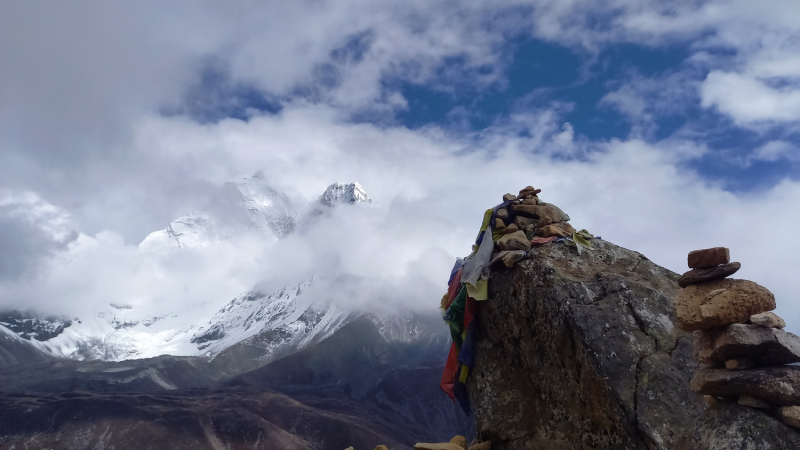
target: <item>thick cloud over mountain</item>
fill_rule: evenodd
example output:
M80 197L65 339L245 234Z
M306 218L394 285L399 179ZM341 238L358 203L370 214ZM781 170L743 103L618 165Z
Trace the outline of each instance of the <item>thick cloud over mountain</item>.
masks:
M0 307L35 307L65 313L109 302L142 304L229 299L260 282L272 288L321 273L335 273L338 284L325 289L353 306L378 303L424 307L435 304L453 259L468 252L483 210L498 202L500 194L532 184L543 189L542 198L564 207L577 226L634 249L678 272L688 249L726 244L743 264L742 277L759 281L775 292L783 315L800 316L792 296L800 287L787 271L800 263L791 239L800 197L798 178L800 67L797 63L796 6L790 2L709 1L672 3L621 1L601 7L595 2L418 2L263 2L168 4L161 2L56 4L29 2L4 7L0 19ZM202 250L153 256L136 247L147 234L190 212L205 211L224 221L232 215L223 183L260 170L274 187L300 202L313 202L331 181L360 181L374 201L373 208L336 209L324 228L276 242L245 234ZM514 92L513 73L546 73L558 78L570 57L578 61L569 87L533 86L523 92ZM520 67L519 42L532 40L554 46L556 54L534 54ZM622 53L625 66L608 79L609 51ZM646 52L662 49L680 55L669 65ZM624 131L596 135L583 131L606 119L597 129ZM579 89L571 98L556 96L569 88ZM479 128L471 120L478 115L486 120ZM595 82L597 91L580 91Z

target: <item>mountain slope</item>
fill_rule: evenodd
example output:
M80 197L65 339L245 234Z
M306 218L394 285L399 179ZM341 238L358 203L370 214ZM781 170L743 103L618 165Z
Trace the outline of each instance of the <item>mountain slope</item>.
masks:
M8 395L0 397L0 448L11 450L39 448L55 448L69 450L112 448L119 450L160 449L166 448L201 450L238 449L287 450L313 449L322 450L340 450L352 445L358 448L373 448L381 444L397 449L410 447L417 439L432 440L433 436L423 428L398 416L346 402L321 398L312 405L305 405L275 392L251 387L239 387L212 390L143 394L105 394L75 393L56 395Z
M447 330L440 322L438 329L432 328L416 339L407 341L393 340L381 333L383 322L378 316L363 315L346 324L329 338L316 345L282 358L263 367L239 376L230 381L228 385L247 384L268 387L287 393L313 392L319 394L363 399L386 375L399 368L410 367L438 366L443 364L449 344Z
M35 362L42 362L53 358L39 346L32 342L22 338L16 333L0 324L0 369L11 366Z

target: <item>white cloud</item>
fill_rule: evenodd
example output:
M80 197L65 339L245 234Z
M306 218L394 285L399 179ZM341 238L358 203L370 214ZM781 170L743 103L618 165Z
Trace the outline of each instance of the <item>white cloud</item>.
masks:
M774 140L766 143L755 150L751 157L752 159L771 162L784 160L792 162L800 162L800 148L790 142Z
M800 265L790 245L775 245L758 231L752 217L769 217L769 236L792 236L800 193L798 183L789 180L758 194L733 194L703 180L682 164L708 151L700 142L676 138L650 143L646 130L625 140L590 142L580 139L562 118L565 104L514 113L510 119L480 133L455 136L435 127L418 130L347 122L355 110L386 114L408 107L408 101L384 82L397 78L447 91L459 82L481 87L503 82L505 38L522 33L577 48L589 58L610 42L632 42L655 47L687 42L697 52L693 61L713 69L701 86L702 101L747 127L764 121L789 122L798 120L797 63L792 44L796 32L797 2L708 1L702 2L613 1L611 5L587 0L516 2L498 7L496 2L399 1L378 6L358 0L337 2L245 3L234 5L200 2L178 5L139 1L135 5L24 3L4 7L0 23L0 174L3 185L37 193L59 207L51 221L31 212L11 217L18 233L3 241L28 243L32 258L13 263L25 271L0 279L0 305L18 305L24 297L30 306L70 311L103 303L133 303L150 308L172 302L226 301L259 281L275 286L332 268L347 282L340 290L356 305L381 299L423 307L435 305L454 257L467 253L484 209L500 201L500 196L529 184L543 188L542 198L560 205L582 227L642 253L676 271L682 271L688 250L726 244L743 264L741 276L759 281L774 291L790 323L800 323L800 310L791 297L800 287L783 269ZM182 214L209 206L224 181L260 170L278 187L311 201L333 180L359 180L377 202L374 208L339 211L325 229L276 243L265 243L246 236L200 252L155 256L141 253L134 245L146 234ZM220 59L235 83L246 82L280 95L308 88L310 100L289 100L282 114L201 125L182 117L159 117L157 108L179 102L208 59ZM683 73L650 80L633 76L603 100L647 126L649 120L695 93L697 79ZM72 241L47 238L53 219L83 232ZM755 153L761 159L789 157L792 149L780 143L766 145ZM364 36L364 49L333 57L356 36ZM18 281L22 272L38 277L36 283Z
M782 275L784 268L798 266L800 258L789 245L772 245L765 235L753 231L752 217L781 217L770 222L770 236L791 236L798 212L788 206L800 202L800 183L786 181L772 189L752 195L734 195L682 168L682 163L697 154L680 141L666 141L655 145L639 140L586 143L565 140L568 127L546 123L548 132L534 138L522 138L513 124L492 129L478 136L452 136L433 128L417 131L343 122L326 107L297 105L276 116L255 117L248 123L232 120L204 126L167 118L155 119L140 129L141 152L157 154L174 165L186 165L200 178L224 181L228 170L243 172L262 166L266 179L279 186L294 186L299 196L312 200L332 179L359 180L376 202L373 208L337 208L332 219L307 233L270 244L244 237L202 251L155 256L141 252L112 231L82 236L43 266L38 284L2 283L2 303L10 304L23 293L32 305L70 307L117 303L153 308L201 301L223 302L260 281L273 288L319 273L335 275L336 282L325 282L329 297L356 307L378 303L435 309L454 258L468 253L484 210L499 202L502 195L530 184L543 189L541 198L563 207L577 228L585 228L615 243L642 252L656 262L681 273L688 250L720 245L731 247L733 258L743 263L741 276L764 284L777 294L780 310L790 322L800 323L800 310L791 297L800 287L798 280ZM549 148L580 157L552 159L550 154Z
M756 125L766 122L791 122L800 120L800 88L793 86L781 88L774 88L768 85L762 80L748 74L730 73L718 71L711 71L701 87L702 107L716 107L719 111L732 117L737 124L745 126ZM800 72L795 75L800 77Z

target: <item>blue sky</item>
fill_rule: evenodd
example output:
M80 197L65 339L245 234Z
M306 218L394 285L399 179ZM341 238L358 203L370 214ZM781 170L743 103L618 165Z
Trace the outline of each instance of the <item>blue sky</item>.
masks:
M259 262L282 260L299 275L324 270L304 255L327 254L326 261L343 261L340 276L366 284L349 288L421 286L411 302L422 306L437 293L439 274L467 251L483 209L529 183L543 189L543 198L567 210L579 229L585 227L678 272L685 270L685 254L694 249L725 244L743 264L741 275L771 288L800 324L800 305L792 298L800 282L775 269L800 267L800 251L791 243L768 247L764 236L793 236L800 198L800 3L777 0L590 1L517 0L500 4L492 1L316 1L166 4L157 1L57 4L32 1L5 7L0 15L0 218L13 233L0 233L0 267L25 268L0 275L0 307L25 299L44 308L95 302L125 294L103 280L125 280L143 304L157 304L165 272L175 278L170 293L199 277L210 282L223 273L230 275L218 288L231 298L262 280ZM313 201L332 181L360 181L376 204L357 224L343 218L343 227L357 228L364 242L381 243L387 228L398 241L391 268L381 263L369 247L358 250L336 239L309 239L291 250L271 242L252 248L220 243L201 270L167 257L144 255L136 245L150 233L193 211L224 219L223 183L261 170L273 186L300 202ZM241 258L253 262L253 270L239 271Z

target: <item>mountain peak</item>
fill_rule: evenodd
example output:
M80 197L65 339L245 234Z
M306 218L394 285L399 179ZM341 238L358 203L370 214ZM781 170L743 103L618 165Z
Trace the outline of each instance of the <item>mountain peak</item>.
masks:
M349 184L345 184L340 182L335 182L329 186L319 199L320 203L326 206L333 207L337 204L342 202L352 204L357 202L372 203L371 199L361 185L357 182L353 182Z

